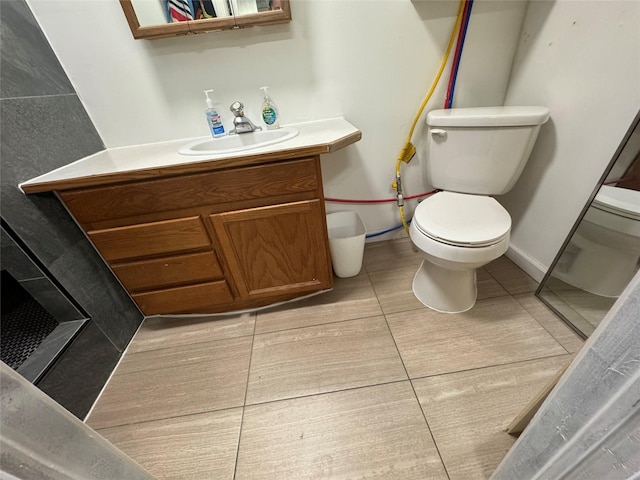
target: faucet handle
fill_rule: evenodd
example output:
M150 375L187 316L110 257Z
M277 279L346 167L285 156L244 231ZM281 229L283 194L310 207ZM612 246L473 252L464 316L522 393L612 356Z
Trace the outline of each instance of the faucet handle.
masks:
M243 117L244 115L244 106L241 101L236 101L230 105L230 110L234 115L236 117Z

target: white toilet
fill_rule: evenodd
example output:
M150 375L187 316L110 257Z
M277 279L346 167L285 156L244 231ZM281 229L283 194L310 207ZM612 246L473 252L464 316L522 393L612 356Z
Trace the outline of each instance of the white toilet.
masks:
M600 189L566 249L569 254L562 258L554 274L563 281L587 291L601 296L614 297L619 296L636 272L640 258L640 191L604 185Z
M545 107L481 107L430 111L427 117L428 133L424 158L423 173L427 184L441 191L427 198L416 207L410 228L411 241L426 255L413 280L413 293L425 305L439 312L454 313L466 311L475 304L477 294L475 269L488 263L505 253L508 247L511 222L509 214L491 195L504 194L512 188L524 168L537 137L541 125L548 120L549 110Z

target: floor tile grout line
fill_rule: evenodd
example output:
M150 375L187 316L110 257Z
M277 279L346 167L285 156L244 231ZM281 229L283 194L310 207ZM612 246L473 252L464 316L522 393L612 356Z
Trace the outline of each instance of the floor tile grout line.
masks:
M555 354L527 359L489 365L478 367L446 372L437 373L429 375L425 375L409 378L411 381L416 380L439 377L448 375L452 375L462 373L466 373L491 368L508 366L548 359L559 357L564 357L572 354L568 352L566 353Z
M223 338L208 340L196 340L196 341L183 344L173 345L145 350L129 352L129 355L134 355L141 354L149 352L156 352L162 350L166 350L175 348L186 347L206 343L218 342L230 340L238 338L249 337L255 335L252 333L247 333L249 334L237 335Z
M508 295L512 297L513 296L511 293L500 280L487 269L483 267L484 271L504 290Z
M305 394L301 395L258 402L245 405L245 407L249 407L262 406L285 401L288 401L318 396L344 392L367 388L376 387L410 381L409 377L404 379L393 380L381 382L342 388L335 390Z
M514 294L507 292L507 295L500 296L494 297L489 297L481 300L481 301L490 300L496 298L501 298L505 296L508 296L520 306L524 312L540 326L560 347L564 349L566 353L571 354L560 340L547 329L523 304L519 302L516 296L526 296L524 295L532 296L533 292L526 292L518 293ZM504 286L498 282L498 280L493 277L495 281L499 283L504 290Z
M551 337L567 354L571 354L573 352L569 352L569 351L561 341L557 339L555 335L551 332L533 315L521 304L514 298L514 299L532 319Z
M422 310L431 311L429 307L423 306L417 306L414 308L409 308L405 310L397 310L386 312L382 311L384 315L393 315L412 312L417 311L424 311ZM482 298L477 300L477 302L482 302L500 299L507 297L512 297L512 295L506 293L503 295L499 295Z
M529 293L533 293L537 288L530 292L520 292L514 293L509 290L491 271L483 267L482 268L508 293L509 297L510 296ZM526 276L530 278L535 282L535 279L526 273L527 272L522 271ZM521 268L514 263L515 268L522 270ZM512 264L513 262L505 256Z
M169 416L160 418L130 422L121 424L97 427L98 428L88 425L99 434L101 430L105 430L113 428L128 427L150 423L189 417L207 414L213 414L228 411L244 407L241 405L236 405L218 409L208 410Z
M369 318L381 317L383 314L381 311L380 313L373 315L360 316L358 317L332 321L323 323L313 324L296 327L287 328L280 330L269 331L269 332L256 333L255 336L259 336L296 330L313 327L317 327L327 325L331 325L350 321L361 320Z
M371 279L371 275L367 268L363 264L362 268L367 276L368 279L372 289L374 293L375 298L379 308L382 313L383 317L384 315L384 311L380 302L380 300L378 296L378 292L377 292L372 280Z
M235 479L237 471L238 461L242 437L242 430L244 422L244 416L246 408L246 402L248 393L250 376L255 340L258 316L257 312L252 315L254 315L254 323L253 332L250 351L249 364L247 370L247 377L243 402L242 407L242 412L240 422L240 426L238 434L238 440L235 457L233 475L233 479Z
M437 452L446 475L449 480L451 479L448 469L441 452L432 430L429 424L426 414L425 410L422 405L420 401L416 391L412 380L410 378L409 382L423 417L426 425L431 437Z
M555 335L540 322L534 315L530 313L528 309L518 301L518 299L513 296L514 300L537 322L540 327L544 330L569 354L573 353L568 350L563 343L558 340ZM534 295L532 296L537 299L535 300L539 301ZM539 302L543 305L546 307L542 302ZM518 294L521 295L528 295L526 294Z
M382 305L373 281L371 278L371 273L365 267L365 272L366 272L374 292L377 301L383 316L385 316L385 322L386 320L386 315L390 314L403 313L414 311L422 310L427 307L421 306L417 306L414 308L408 308L407 310L403 310L391 312L386 312ZM416 271L420 267L416 265ZM384 270L380 270L381 273ZM388 269L385 273L389 271ZM372 273L377 273L376 271Z
M393 315L411 312L424 310L431 311L429 307L423 306L417 306L414 308L409 308L406 310L396 310L388 312L383 311L383 315ZM513 296L508 293L505 294L478 299L477 298L477 302L482 302L509 297Z
M415 398L417 402L423 417L433 443L446 475L449 480L450 476L448 470L433 433L428 421L425 413L416 391L401 354L395 338L385 315L384 314L385 323L386 325L395 347L399 358L402 364L408 379Z

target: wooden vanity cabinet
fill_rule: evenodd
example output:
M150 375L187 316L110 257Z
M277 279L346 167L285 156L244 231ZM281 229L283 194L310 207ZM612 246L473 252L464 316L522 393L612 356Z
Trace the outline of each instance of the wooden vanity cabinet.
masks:
M319 157L314 156L247 166L218 168L211 162L207 170L135 181L125 178L112 184L56 191L58 195L145 315L180 313L213 313L257 307L331 288L332 280Z

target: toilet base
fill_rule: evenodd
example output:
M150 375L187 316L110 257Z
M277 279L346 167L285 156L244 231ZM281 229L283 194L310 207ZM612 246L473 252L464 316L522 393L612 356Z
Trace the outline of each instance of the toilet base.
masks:
M447 269L434 264L424 259L413 280L413 292L417 299L426 306L439 312L448 313L460 313L471 309L475 304L477 295L476 276L476 269Z

